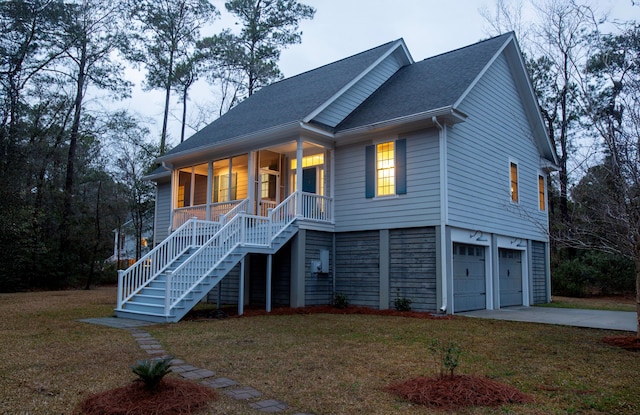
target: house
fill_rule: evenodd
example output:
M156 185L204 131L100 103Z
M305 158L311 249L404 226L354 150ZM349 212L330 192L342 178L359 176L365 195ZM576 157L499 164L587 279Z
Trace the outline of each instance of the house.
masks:
M136 235L138 233L133 219L130 219L117 228L113 229L114 239L114 244L113 255L106 260L109 262L116 263L119 267L126 264L126 267L133 265L138 258L148 253L151 248L151 244L153 240L153 221L148 218L144 218L141 225L142 231L139 244L138 243ZM138 248L140 251L138 254Z
M135 265L120 273L117 316L176 322L196 303L203 300L237 304L240 314L246 305L270 308L276 305L298 307L331 303L335 294L345 295L351 304L385 309L393 306L395 298L411 298L413 310L448 313L550 302L550 283L546 178L557 166L557 156L546 132L514 33L509 33L415 63L402 38L265 87L158 159L162 167L148 177L157 183L155 226L156 247Z

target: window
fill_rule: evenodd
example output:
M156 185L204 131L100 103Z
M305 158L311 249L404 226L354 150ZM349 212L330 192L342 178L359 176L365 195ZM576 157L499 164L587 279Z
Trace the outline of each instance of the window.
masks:
M406 139L399 139L401 140L391 141L380 143L366 147L365 158L366 168L365 175L365 194L367 198L406 194Z
M511 201L515 203L519 202L518 176L518 167L516 163L512 162L510 164L510 189Z
M376 147L376 196L386 196L395 194L395 167L394 142L380 143Z
M539 209L540 211L544 211L546 210L545 189L545 181L544 176L540 175L538 175L538 189L539 205Z

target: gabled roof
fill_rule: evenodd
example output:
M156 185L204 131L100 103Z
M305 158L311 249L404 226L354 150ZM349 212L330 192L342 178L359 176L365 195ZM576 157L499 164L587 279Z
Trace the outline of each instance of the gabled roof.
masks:
M500 54L504 53L510 63L513 75L529 118L541 156L557 165L555 150L549 138L514 34L508 33L414 63L411 58L402 39L397 40L270 85L262 89L161 157L159 161L170 161L184 155L198 153L203 149L280 134L305 125L316 124L339 141L347 135L356 135L363 129L370 129L382 125L397 125L404 122L422 122L436 115L444 121L453 123L462 121L466 116L456 108ZM333 123L324 122L331 117Z
M336 130L345 130L440 108L453 107L456 102L466 91L496 54L504 45L510 34L506 34L430 58L402 68L386 83L338 126Z
M161 159L169 156L245 135L303 120L308 115L328 101L339 91L360 75L375 62L393 48L398 41L387 43L344 59L275 83L261 89L216 120L165 154Z

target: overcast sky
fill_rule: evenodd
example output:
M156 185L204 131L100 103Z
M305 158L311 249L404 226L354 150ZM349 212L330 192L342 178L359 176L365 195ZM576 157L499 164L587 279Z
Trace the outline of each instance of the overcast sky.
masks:
M416 61L474 43L487 37L486 22L478 10L484 6L492 7L494 0L299 0L317 9L314 19L302 21L300 28L303 32L301 44L294 45L283 51L279 66L286 78L349 56L399 38L404 38L412 57ZM158 137L161 125L164 94L159 92L143 92L137 87L132 100L128 104L130 110L138 111L155 122L151 132ZM640 19L640 6L632 7L632 0L598 0L593 2L602 11L610 10L612 17L624 20ZM194 90L189 104L193 110L196 103L204 105L211 95L208 85L204 84ZM211 29L215 32L233 25L233 19L224 13ZM179 140L179 122L174 118L170 123L170 141L174 146ZM224 0L213 0L219 10L224 11ZM139 85L145 74L137 72L134 81ZM174 105L173 112L179 114L180 108ZM187 137L195 132L187 128Z

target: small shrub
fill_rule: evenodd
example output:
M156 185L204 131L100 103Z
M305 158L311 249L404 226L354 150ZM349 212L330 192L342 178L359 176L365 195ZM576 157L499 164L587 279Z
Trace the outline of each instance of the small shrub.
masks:
M343 294L335 294L333 300L333 306L340 309L348 307L349 303L349 300L347 295Z
M409 298L399 297L394 300L394 308L398 311L411 311L411 305L413 301Z
M146 388L150 390L156 389L165 375L171 372L170 368L172 357L166 357L168 358L153 360L146 360L138 361L136 365L131 367L133 372L138 375L141 381L144 382Z
M461 345L455 342L451 341L444 343L437 339L433 339L429 345L429 349L433 355L437 366L439 367L439 374L441 378L448 374L452 378L454 375L454 370L458 367L460 355L462 354L462 350Z

